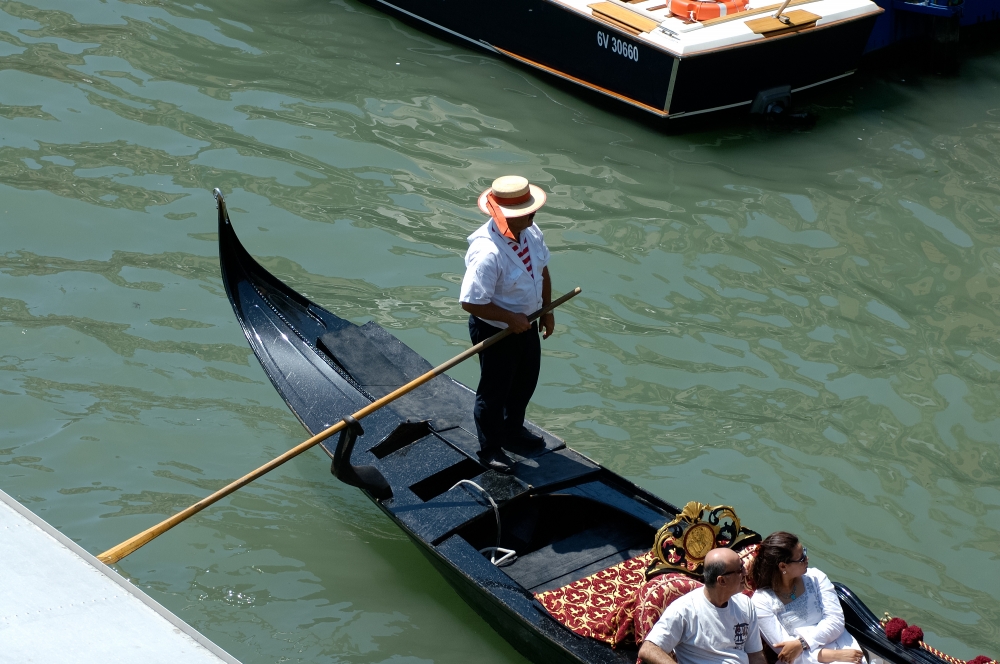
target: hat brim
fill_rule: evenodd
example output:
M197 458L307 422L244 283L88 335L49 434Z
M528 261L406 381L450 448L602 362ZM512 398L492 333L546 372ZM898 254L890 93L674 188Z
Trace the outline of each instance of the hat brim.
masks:
M511 206L499 206L505 217L510 218L525 216L535 212L545 204L547 196L545 192L539 187L529 183L529 188L530 198L524 202ZM486 189L480 196L478 200L478 207L485 214L490 214L486 204L487 195L490 193L491 189Z

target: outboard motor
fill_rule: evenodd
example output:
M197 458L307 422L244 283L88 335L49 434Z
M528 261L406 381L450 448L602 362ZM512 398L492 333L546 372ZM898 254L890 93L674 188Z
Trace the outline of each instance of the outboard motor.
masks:
M343 418L347 425L340 433L332 462L331 471L333 475L346 484L360 488L369 492L376 499L383 500L392 497L393 493L391 487L378 469L371 465L357 466L351 465L350 460L358 436L363 435L364 431L359 422L350 415Z
M755 118L761 118L771 125L783 128L790 127L808 127L815 123L815 117L806 112L792 112L792 94L789 84L759 91L756 95L751 107L751 115Z
M790 86L786 85L759 91L754 100L751 107L751 113L765 115L779 114L788 110L791 105L791 90Z

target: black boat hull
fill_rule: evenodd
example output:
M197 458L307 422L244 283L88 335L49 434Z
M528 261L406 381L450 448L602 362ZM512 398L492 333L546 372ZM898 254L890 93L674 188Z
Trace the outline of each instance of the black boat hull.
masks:
M589 648L590 658L582 658L578 648L567 647L562 642L578 646L583 639L560 625L549 633L549 638L541 636L538 629L523 619L520 614L513 612L493 595L484 594L476 579L460 572L452 563L419 540L411 537L425 556L465 602L486 621L489 626L507 641L520 653L532 662L551 664L579 664L583 663L632 664L636 661L637 652L636 648L623 648L617 651L601 647ZM554 630L558 638L552 638ZM539 604L538 610L543 611Z
M662 117L675 117L752 104L758 91L788 85L793 93L846 76L856 69L879 12L758 41L680 57L598 19L547 0L512 0L503 3L469 2L462 0L366 0L369 4L424 26L505 56L524 64ZM625 57L612 41L619 40L634 57Z

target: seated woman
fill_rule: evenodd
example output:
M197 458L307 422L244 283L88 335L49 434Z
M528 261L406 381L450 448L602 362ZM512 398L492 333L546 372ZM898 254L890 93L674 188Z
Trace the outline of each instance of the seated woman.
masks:
M808 567L807 551L793 534L778 531L770 535L761 543L752 571L752 577L757 589L752 598L762 635L779 654L778 659L786 664L813 664L835 662L859 663L863 655L859 645L845 629L845 619L834 587L825 574L817 569Z

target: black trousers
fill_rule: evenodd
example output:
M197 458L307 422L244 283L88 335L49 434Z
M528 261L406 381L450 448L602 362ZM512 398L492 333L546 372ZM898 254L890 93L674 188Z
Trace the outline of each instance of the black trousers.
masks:
M479 354L481 369L481 378L476 393L474 414L480 445L483 451L498 450L502 444L519 435L524 419L526 408L536 387L539 375L541 349L537 323L533 323L531 329L519 334L512 334ZM503 330L470 315L469 325L471 341L476 344Z

